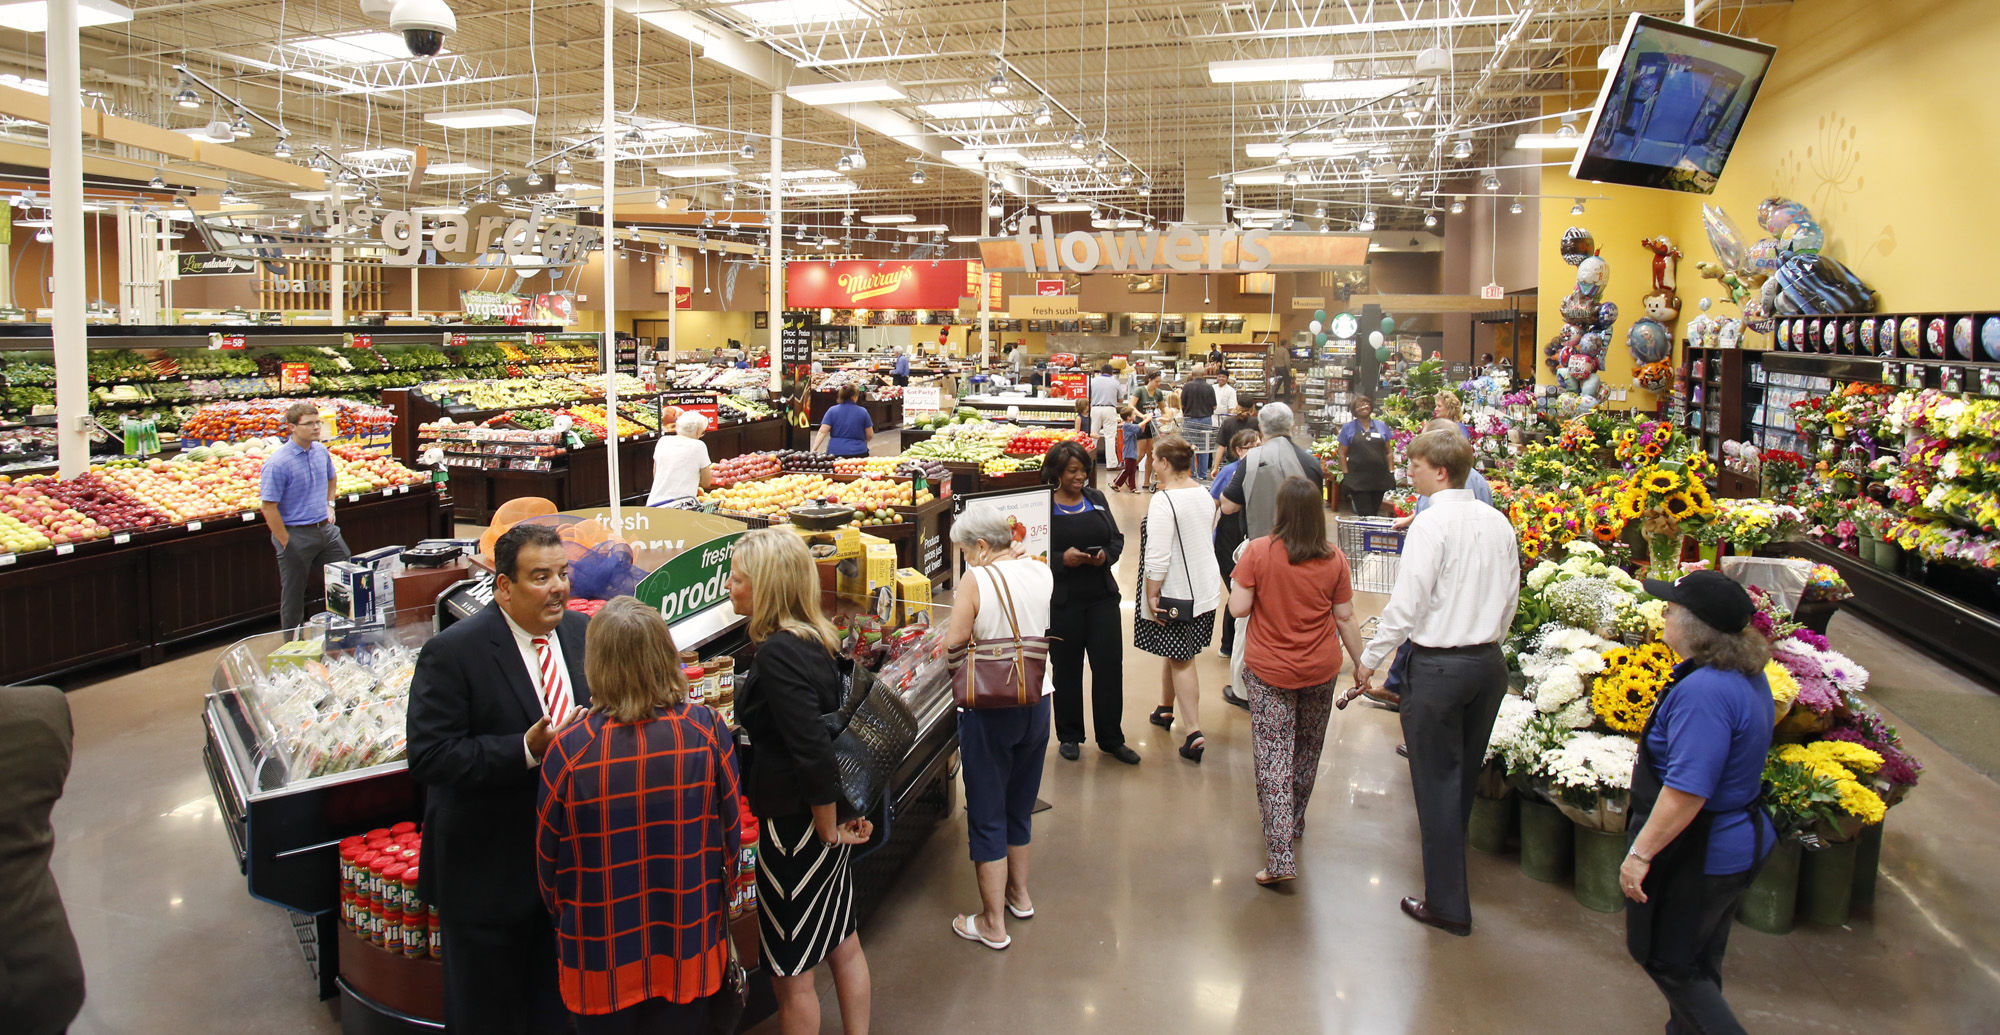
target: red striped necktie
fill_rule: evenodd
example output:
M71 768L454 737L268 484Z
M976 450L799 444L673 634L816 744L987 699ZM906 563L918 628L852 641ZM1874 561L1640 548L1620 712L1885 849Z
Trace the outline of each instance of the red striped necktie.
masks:
M568 688L561 678L558 667L560 663L557 651L553 650L549 639L545 637L534 637L531 641L536 653L540 678L540 695L545 714L552 719L560 718L571 706L573 701Z

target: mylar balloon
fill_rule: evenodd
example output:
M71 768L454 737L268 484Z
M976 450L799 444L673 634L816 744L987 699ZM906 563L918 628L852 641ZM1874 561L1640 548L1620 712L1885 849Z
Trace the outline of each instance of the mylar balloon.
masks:
M1597 254L1593 236L1588 230L1580 227L1572 227L1565 230L1561 239L1560 252L1563 261L1574 266Z
M1671 352L1671 336L1669 330L1660 322L1650 319L1642 319L1635 322L1627 331L1627 346L1634 360L1640 364L1652 364L1665 358Z
M1733 220L1721 207L1705 203L1702 207L1704 226L1713 250L1722 268L1730 272L1741 271L1745 264L1746 257L1742 234Z
M1608 265L1601 257L1591 256L1578 265L1577 282L1580 292L1587 288L1601 290L1608 279ZM1595 291L1589 292L1594 295Z
M1584 297L1581 293L1573 292L1561 301L1559 310L1563 320L1568 324L1589 326L1595 321L1597 314L1596 304L1593 299Z
M1619 312L1617 304L1609 302L1604 302L1597 307L1597 322L1600 327L1608 327L1616 322Z
M1309 322L1309 328L1310 332L1316 335L1321 334L1324 328L1322 321L1316 318Z

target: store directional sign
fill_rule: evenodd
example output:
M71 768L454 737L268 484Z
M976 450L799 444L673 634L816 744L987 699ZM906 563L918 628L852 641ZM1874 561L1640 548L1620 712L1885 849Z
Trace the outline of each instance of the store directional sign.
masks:
M669 560L641 581L635 591L636 598L646 605L657 609L669 625L726 601L729 595L726 586L734 545L746 533L734 532L693 546Z

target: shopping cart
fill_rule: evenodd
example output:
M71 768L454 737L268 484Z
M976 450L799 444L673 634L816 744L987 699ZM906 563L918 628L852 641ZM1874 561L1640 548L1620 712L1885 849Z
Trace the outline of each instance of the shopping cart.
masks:
M1337 544L1349 562L1353 585L1357 591L1386 594L1392 591L1397 575L1406 532L1393 528L1390 518L1338 518Z
M1197 424L1183 420L1178 427L1178 433L1187 441L1196 457L1208 457L1213 460L1217 435L1213 418L1208 422ZM1197 460L1196 471L1201 470L1201 464ZM1208 474L1215 473L1212 463Z

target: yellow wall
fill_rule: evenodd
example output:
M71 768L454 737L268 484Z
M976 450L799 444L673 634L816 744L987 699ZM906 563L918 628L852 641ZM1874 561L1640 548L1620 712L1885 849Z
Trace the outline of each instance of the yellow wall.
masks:
M1778 193L1806 203L1827 234L1827 251L1879 291L1883 312L1998 308L1991 245L2000 229L1991 171L2000 160L2000 5L1987 0L1798 0L1788 8L1753 13L1726 29L1776 45L1777 56L1714 195L1710 199L1575 183L1564 170L1545 170L1543 193L1603 193L1614 200L1591 203L1585 217L1570 217L1567 200L1543 202L1540 277L1544 338L1559 324L1555 306L1573 286L1573 271L1555 255L1561 232L1572 220L1592 230L1611 267L1610 297L1621 307L1605 377L1607 385L1629 378L1630 361L1622 341L1649 281L1650 254L1636 244L1640 237L1665 231L1682 247L1682 325L1697 313L1696 300L1704 294L1717 299L1716 314L1738 315L1721 289L1694 276L1694 261L1716 261L1700 221L1702 200L1724 207L1751 241L1764 235L1756 225L1756 203ZM1594 102L1593 88L1571 107Z

